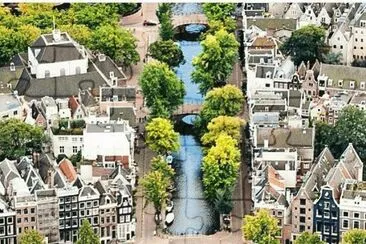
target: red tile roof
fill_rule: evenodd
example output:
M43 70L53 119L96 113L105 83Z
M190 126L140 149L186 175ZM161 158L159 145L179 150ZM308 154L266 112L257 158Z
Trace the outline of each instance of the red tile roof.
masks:
M77 178L77 174L74 167L71 162L71 161L65 158L64 159L60 161L59 166L60 169L65 176L69 182L73 182Z
M69 99L69 107L71 110L71 112L72 116L73 116L76 110L79 106L79 103L76 97L72 96Z

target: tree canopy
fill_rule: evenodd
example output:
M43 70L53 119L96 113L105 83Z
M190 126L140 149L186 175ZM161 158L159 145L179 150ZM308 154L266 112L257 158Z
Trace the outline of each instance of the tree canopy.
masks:
M164 177L163 173L159 171L151 171L143 177L142 181L141 179L141 184L143 188L144 196L146 197L147 203L153 203L155 209L157 213L160 213L162 208L165 204L168 197L167 189L169 185L169 182L166 177Z
M225 134L230 136L237 141L239 141L241 136L240 131L241 127L244 125L244 121L237 117L223 116L218 116L210 121L207 127L208 132L204 134L201 139L202 143L207 146L213 146L216 140L221 134Z
M196 121L196 127L200 128L201 132L205 132L207 129L207 124L213 119L219 116L235 116L241 111L243 104L244 100L244 96L240 89L232 85L228 85L219 88L215 88L208 92L205 98L201 112L199 117Z
M179 45L171 40L166 40L168 41L157 41L153 43L149 46L148 52L151 57L161 62L168 64L168 66L172 68L184 63L184 56L182 51Z
M319 235L315 233L304 232L299 236L298 236L294 243L295 244L326 244L326 243L322 241Z
M0 160L3 160L4 158L13 159L29 154L30 154L34 151L40 151L42 146L42 142L45 140L45 136L41 128L27 124L17 119L9 119L7 120L0 121Z
M139 79L139 83L142 89L147 106L151 110L150 117L168 117L177 109L179 105L183 104L183 98L185 94L185 89L183 83L169 67L167 64L156 61L152 61L145 65L142 73Z
M199 87L201 94L206 94L211 89L221 84L225 84L227 79L232 73L234 63L237 61L239 45L235 38L234 34L226 32L228 31L221 29L213 34L208 34L204 40L201 43L203 50L198 56L193 59L193 65L195 69L192 73L192 81L200 86Z
M90 41L90 46L93 50L97 50L109 56L117 62L127 66L138 62L140 58L138 53L136 50L137 45L136 43L137 41L130 31L124 28L120 27L116 28L115 26L109 25L104 25L99 27L92 33Z
M97 234L95 234L91 225L87 219L83 219L81 227L79 228L78 239L76 243L77 244L98 244L100 243L100 239Z
M326 144L336 158L340 156L347 147L349 143L352 143L362 160L366 159L366 111L360 109L354 106L348 106L343 109L339 116L338 120L334 126L322 123L316 123L316 135L315 139L316 141L315 145L316 153L319 154Z
M350 230L349 230L343 235L342 240L342 244L362 244L366 243L366 230L356 229L352 229Z
M173 26L171 17L169 13L163 13L160 18L160 25L159 30L160 38L165 41L168 40L172 40L174 37L175 32L174 30L174 26Z
M158 171L162 173L165 179L166 178L171 183L175 174L175 172L173 168L169 165L168 164L165 159L164 156L160 155L155 157L154 157L151 162L151 165L152 171Z
M332 52L325 54L322 55L322 59L324 63L329 64L339 65L341 64L342 54L341 52L336 53Z
M245 239L253 241L254 243L263 244L279 244L280 242L276 238L280 233L280 229L278 226L277 219L271 216L268 211L264 209L260 209L254 216L246 215L243 220L243 225L242 229L243 233Z
M204 3L203 5L202 3L203 10L209 21L210 30L211 28L218 30L217 27L219 26L224 28L228 31L231 32L235 30L236 24L235 19L231 18L234 13L236 7L236 3Z
M232 192L234 186L236 182L239 170L240 164L240 152L236 145L236 141L228 135L222 134L217 139L215 145L209 149L207 155L203 159L202 170L203 174L203 178L204 192L207 198L212 202L216 198L218 189L223 189L221 190Z
M20 235L20 244L43 244L44 242L44 237L36 230L30 229L32 230L27 230Z
M179 134L175 132L172 124L169 120L162 118L154 118L147 124L146 129L146 142L149 147L155 152L159 154L164 155L168 152L173 152L179 150Z
M287 55L290 55L295 64L295 65L299 65L302 61L306 62L309 61L313 64L317 59L322 61L322 55L327 52L327 48L325 44L325 31L322 27L318 27L314 25L308 25L294 31L291 36L280 48L283 53Z

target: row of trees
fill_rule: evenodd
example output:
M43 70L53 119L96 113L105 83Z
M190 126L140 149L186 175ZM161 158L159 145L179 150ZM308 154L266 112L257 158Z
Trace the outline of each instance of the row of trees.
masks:
M152 203L155 209L156 215L159 216L168 199L168 187L172 185L175 172L173 168L167 163L165 158L168 152L173 152L179 150L179 134L175 132L172 124L169 120L161 118L153 118L146 127L146 131L147 135L146 139L146 143L152 151L158 154L158 156L154 157L151 162L151 171L143 177L141 184L143 188L144 196L146 197L147 203ZM156 218L158 227L160 221L160 217Z
M77 244L98 244L100 243L100 239L97 234L95 234L91 225L88 220L84 219L80 228L79 231ZM21 234L20 237L20 241L19 239L20 244L43 244L44 242L44 236L42 236L37 230L31 229L33 230L28 230Z
M45 4L19 4L20 15L14 15L6 8L0 8L0 48L2 51L0 55L0 65L8 62L17 53L24 51L42 33L51 33L53 26L53 21L55 21L56 27L62 31L66 31L70 36L81 44L92 50L101 52L106 54L120 64L126 66L135 63L139 60L139 55L136 50L137 45L137 41L130 31L119 26L119 16L131 11L137 6L134 3L106 4L73 3L69 9L65 10L60 10L54 9L54 4Z
M242 230L244 239L253 241L254 243L265 244L279 244L280 242L276 237L280 236L281 231L278 225L278 220L270 215L268 211L264 209L260 209L254 216L248 215L244 217L243 222ZM366 231L359 229L351 229L344 234L342 238L342 244L362 244L366 243ZM312 233L306 232L302 232L300 236L297 237L294 243L297 244L326 244L326 242L322 241L319 235Z

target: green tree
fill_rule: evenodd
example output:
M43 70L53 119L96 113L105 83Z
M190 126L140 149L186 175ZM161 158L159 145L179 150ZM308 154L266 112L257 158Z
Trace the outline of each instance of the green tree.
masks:
M234 12L236 7L234 3L205 3L201 6L203 6L203 10L209 21L210 30L211 29L219 30L218 26L225 28L227 31L231 32L235 30L236 24L235 19L231 18Z
M88 44L92 34L92 32L87 26L83 25L73 24L75 25L68 24L66 25L62 25L58 27L61 31L66 32L76 41L79 43L79 44L88 46Z
M148 52L151 57L161 62L163 62L169 65L169 67L176 67L184 63L184 56L182 51L179 45L171 40L166 40L168 41L157 41L153 43L149 46Z
M76 244L98 244L100 243L100 239L97 234L95 234L91 225L87 219L82 220L82 224L79 230L78 237Z
M162 208L166 203L168 196L167 189L169 185L169 183L168 179L164 176L162 172L158 171L152 171L145 175L141 181L141 184L143 188L144 195L146 198L147 203L153 203L156 213L160 214Z
M117 24L118 20L118 13L117 15L118 10L115 5L111 4L96 3L92 4L88 3L73 3L71 7L70 11L74 16L75 24L87 25L91 29L97 29L98 27L102 27L106 25L108 26Z
M342 53L340 52L336 53L332 52L326 54L322 54L322 59L324 63L328 64L332 64L337 65L341 64Z
M304 232L296 239L294 244L327 244L321 240L319 235L318 235L314 233Z
M172 124L169 120L161 118L154 118L147 124L146 129L146 144L155 152L161 155L165 155L169 151L171 152L179 150L179 134L175 132Z
M178 79L175 73L171 70L167 64L156 61L152 61L145 65L144 69L139 79L139 83L142 89L146 103L147 107L149 107L151 112L151 117L160 117L163 115L170 115L177 109L179 105L183 104L183 98L185 94L184 85L182 81ZM165 114L160 114L163 112Z
M344 244L365 244L366 242L366 230L356 229L352 229L348 231L343 235L342 242Z
M159 156L154 157L151 162L152 171L158 171L162 173L164 177L165 178L171 183L175 174L175 172L173 168L169 165L168 164L163 156L159 155Z
M138 3L118 3L112 4L110 3L108 4L115 5L116 9L117 9L117 13L123 16L127 15L137 10L139 7Z
M213 202L217 195L218 189L231 192L236 182L239 170L240 162L240 151L236 146L237 142L232 138L229 135L221 134L216 141L216 145L210 148L207 154L203 159L202 170L203 174L203 178L204 192L209 201Z
M160 24L162 20L162 16L165 14L167 14L171 19L172 15L172 5L174 4L170 3L159 3L158 8L156 11L156 16L158 17Z
M132 64L136 64L140 59L139 55L136 50L137 45L136 43L137 41L130 31L124 28L118 26L112 25L103 25L95 30L92 34L89 45L91 49L99 51L109 56L117 62L123 65L127 66Z
M208 92L205 98L202 109L200 115L198 119L196 119L195 125L200 129L201 133L207 131L207 125L212 119L217 117L221 115L224 116L236 116L241 110L243 105L244 99L243 93L236 87L232 85L228 85L219 88L215 88Z
M260 244L279 244L280 242L276 238L280 233L280 229L278 226L277 219L273 217L269 214L267 210L261 208L254 216L248 215L244 216L242 230L245 240L249 240L255 243Z
M222 29L213 35L209 34L206 36L205 40L201 42L203 49L199 56L195 57L193 60L193 65L195 69L192 73L192 81L198 84L200 89L201 94L204 94L211 89L219 84L226 83L227 78L231 75L233 68L234 63L237 61L238 53L238 43L235 38L234 34L230 33Z
M230 136L237 141L239 141L241 136L240 132L241 127L244 125L244 121L237 117L223 116L218 116L210 121L207 127L208 132L203 135L201 139L202 143L207 146L212 146L216 140L221 134L225 134Z
M33 230L27 230L20 235L20 244L43 244L44 242L44 237L36 230L31 229Z
M322 27L318 27L314 25L308 25L293 32L291 36L280 48L282 52L286 55L290 55L295 65L299 65L303 61L305 62L310 61L310 63L314 63L317 59L322 61L322 56L327 50L324 40L325 40L325 31Z
M9 120L0 121L0 160L3 160L5 158L11 159L15 159L28 153L30 154L33 151L40 151L42 143L45 139L45 136L42 130L38 127L27 124L19 120L15 119L7 119Z
M215 197L213 202L215 210L219 213L222 214L228 214L232 211L233 207L232 196L232 189L217 189Z
M24 4L19 4L19 9L21 13L21 16L17 19L21 20L22 23L31 25L40 29L51 28L53 27L53 20L55 16L55 14L52 9L54 5L55 4L43 3L22 3Z
M159 30L160 38L164 41L168 40L172 40L174 37L175 32L174 29L171 18L168 13L163 13L160 19L160 25Z

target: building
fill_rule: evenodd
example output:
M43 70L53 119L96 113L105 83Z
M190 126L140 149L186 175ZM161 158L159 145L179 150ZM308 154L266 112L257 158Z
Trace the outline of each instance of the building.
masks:
M362 110L366 110L366 93L362 93L358 94L356 93L351 99L349 103L349 105L352 105L357 107Z
M128 122L122 121L120 123L106 124L87 124L84 130L84 140L83 157L87 160L94 160L106 167L114 168L116 161L120 161L126 168L132 166L134 149L135 132L128 124Z
M16 242L17 237L16 232L16 223L15 212L11 210L6 202L2 199L0 199L0 243L11 244L15 244Z
M22 104L17 94L0 94L0 119L14 118L18 119L22 119L23 117L22 108Z

